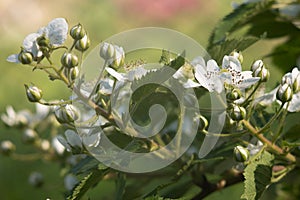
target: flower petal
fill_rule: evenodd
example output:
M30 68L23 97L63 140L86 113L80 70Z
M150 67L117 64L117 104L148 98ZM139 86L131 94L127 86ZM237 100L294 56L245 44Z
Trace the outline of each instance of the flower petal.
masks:
M109 67L106 67L105 69L108 73L119 81L125 82L127 79L125 75L121 73L119 73L113 69Z
M299 92L295 94L294 94L292 99L289 104L289 106L287 110L290 112L299 112L300 110L300 92Z
M237 72L241 72L242 70L241 64L240 63L238 59L232 56L226 56L226 54L223 58L222 64L222 68L224 69L228 69L229 71L233 70Z
M6 60L9 62L16 63L20 63L19 59L18 61L18 55L20 54L13 54L9 56L8 56Z
M68 24L64 18L56 18L48 23L48 24L45 31L46 36L49 38L51 44L55 46L57 46L63 44L67 38L68 30Z
M198 56L199 57L194 58L191 63L191 65L195 66L198 65L205 66L206 65L205 61L202 57Z

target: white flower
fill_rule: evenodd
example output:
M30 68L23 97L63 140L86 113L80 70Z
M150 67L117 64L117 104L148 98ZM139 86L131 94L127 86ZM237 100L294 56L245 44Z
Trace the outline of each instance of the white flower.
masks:
M206 88L209 92L211 92L215 91L219 93L221 93L223 89L223 83L220 77L220 69L217 64L215 60L209 60L206 66L204 59L201 57L197 57L191 62L194 67L195 73L195 77L202 87Z
M184 88L192 88L201 86L201 85L193 81L194 78L193 69L191 65L185 64L177 70L173 76L173 78L177 79L182 83Z
M8 126L14 127L12 126L18 126L28 124L31 120L32 116L30 112L26 110L22 110L18 112L15 111L12 106L7 106L6 109L6 114L2 114L1 116L1 120Z
M242 71L242 68L240 63L239 60L232 56L224 56L222 63L222 69L224 69L228 71L230 76L227 75L227 73L225 77L223 74L222 78L224 78L225 82L236 87L240 89L244 89L248 88L260 80L260 78L258 77L253 77L252 74L254 72L250 71Z
M42 56L42 52L39 48L37 41L38 38L43 35L48 39L49 39L49 44L55 47L60 45L63 44L67 37L68 33L68 25L65 19L63 18L56 18L49 22L47 26L45 27L40 28L36 33L32 33L26 36L23 42L23 45L24 51L32 53L33 57L37 58ZM18 56L18 54L13 54L8 57L7 60L9 62L19 63Z

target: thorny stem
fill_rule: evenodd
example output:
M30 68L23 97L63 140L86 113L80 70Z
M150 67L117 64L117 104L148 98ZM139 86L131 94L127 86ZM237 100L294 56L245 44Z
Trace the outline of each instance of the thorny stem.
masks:
M296 161L296 157L289 153L286 154L283 149L282 149L275 144L273 143L261 134L260 131L256 130L248 121L244 120L242 122L247 129L256 137L262 142L269 148L278 154L284 156L285 159L290 162L295 163Z

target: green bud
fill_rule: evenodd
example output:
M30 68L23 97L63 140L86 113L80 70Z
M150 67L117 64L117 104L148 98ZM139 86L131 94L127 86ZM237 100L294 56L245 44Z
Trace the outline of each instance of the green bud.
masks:
M33 58L32 54L28 52L22 52L24 51L20 52L18 56L18 60L23 64L30 64L32 62Z
M63 123L68 123L73 122L78 119L79 116L78 112L74 106L70 104L69 104L62 106L56 109L55 112L55 116L58 122Z
M285 84L279 86L279 87L276 94L276 98L279 100L283 103L290 101L292 99L293 93L292 89L289 84L285 83Z
M61 58L61 62L64 67L68 68L72 68L78 65L79 63L78 58L75 54L69 53L67 53L67 52L63 54Z
M228 100L232 101L231 102L241 98L241 91L240 90L235 88L236 89L231 90L229 93L228 92L226 96Z
M24 87L25 85L26 93L27 97L30 102L39 102L39 101L42 97L42 92L38 87L34 86L29 86L25 84Z
M71 37L75 40L79 40L83 38L86 34L86 32L81 24L80 23L76 25L71 28L70 33Z
M248 149L245 148L241 146L236 146L234 149L234 157L237 162L244 162L248 160L249 158L249 153Z
M244 107L240 106L234 104L230 111L230 113L229 113L231 118L233 119L231 120L237 121L241 121L239 120L245 119L246 115L246 109Z
M30 175L28 180L29 184L30 184L35 187L39 187L43 185L44 181L43 175L41 173L37 172L32 172Z
M239 60L240 63L243 63L243 56L241 51L238 51L238 52L234 50L234 51L230 53L230 56L232 56Z
M34 130L30 129L26 129L23 133L22 137L22 141L27 144L31 144L34 143L38 135L37 134Z
M75 47L77 50L82 51L82 52L87 50L90 46L90 41L87 35L84 36L84 37L76 42Z
M75 67L71 69L70 72L70 76L71 80L75 80L78 76L79 75L79 71L78 67Z
M42 46L43 47L49 47L50 41L50 40L43 35L37 38L37 43L41 49Z
M3 141L2 141L0 145L0 153L6 156L8 156L15 151L16 147L15 146L11 141L7 140Z

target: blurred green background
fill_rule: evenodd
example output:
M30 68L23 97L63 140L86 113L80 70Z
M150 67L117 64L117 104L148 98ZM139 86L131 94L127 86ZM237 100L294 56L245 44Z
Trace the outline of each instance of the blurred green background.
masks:
M217 22L232 10L231 0L154 0L150 1L128 0L90 0L86 1L72 0L61 1L57 0L48 1L32 0L0 0L0 24L1 28L0 47L0 113L5 112L6 105L11 105L17 110L25 108L34 109L33 105L27 101L23 84L32 82L44 90L44 97L48 100L66 97L70 94L61 83L48 81L47 75L38 71L32 72L29 67L13 64L6 62L7 55L18 53L24 38L29 33L34 32L40 27L45 25L52 19L56 17L63 17L67 19L71 27L79 22L82 23L88 32L92 42L90 50L103 40L114 34L137 27L154 26L169 28L179 31L193 38L205 47L210 33ZM63 180L60 176L59 165L40 161L30 162L16 161L6 157L0 156L0 199L4 200L19 199L45 199L49 197L53 199L62 199L64 190ZM253 60L268 52L277 41L263 41L244 51L245 66L249 68ZM20 132L9 129L0 122L0 140L10 139L16 144L18 153L24 153L33 151L28 147L20 142ZM111 199L113 182L101 183L93 192L101 199ZM45 183L42 188L37 189L28 184L28 176L33 171L42 172L45 177ZM234 197L238 198L243 186L238 184L234 190L220 194L239 193ZM269 60L265 60L272 73L278 77L278 71L273 67ZM270 87L276 82L271 82ZM219 199L215 196L211 199ZM272 80L277 80L273 76Z

